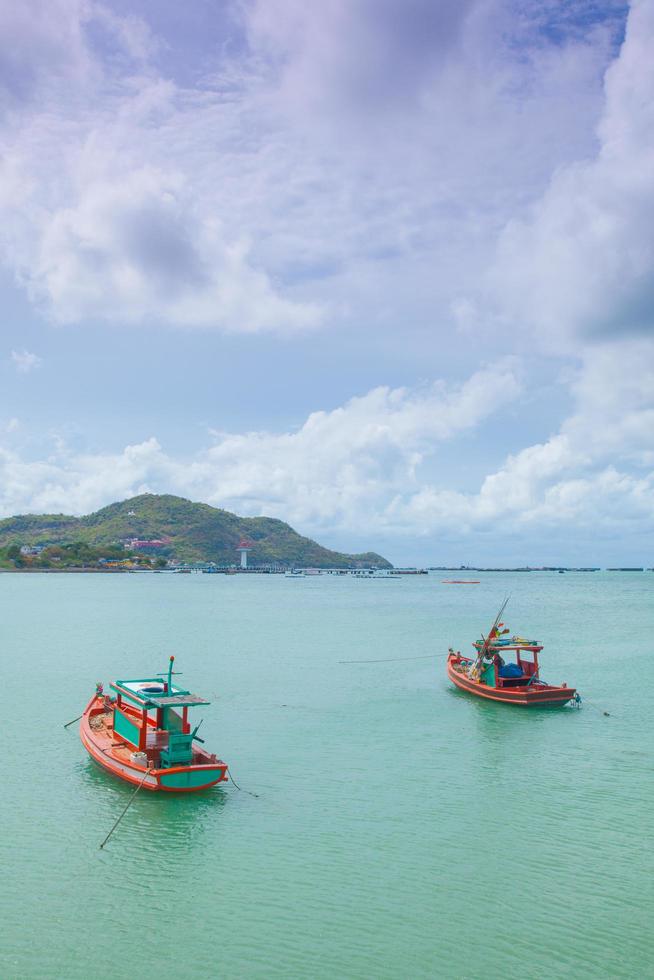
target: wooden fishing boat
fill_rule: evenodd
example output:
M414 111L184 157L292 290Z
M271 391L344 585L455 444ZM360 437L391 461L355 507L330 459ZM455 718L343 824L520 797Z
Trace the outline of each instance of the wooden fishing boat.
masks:
M550 707L562 706L571 701L580 704L580 698L575 689L563 684L556 686L547 683L540 679L538 655L543 648L538 642L516 637L507 640L501 638L509 630L502 630L503 624L498 621L505 607L506 601L487 637L473 644L477 653L472 657L464 657L460 652L448 651L447 664L448 677L458 688L476 696L490 700L527 707L535 706ZM515 661L506 662L503 657L507 654L515 654Z
M204 741L197 734L199 723L192 731L188 719L188 709L211 703L172 683L174 657L171 656L167 675L129 680L117 680L109 686L115 696L105 695L99 683L80 720L80 739L92 758L102 767L117 777L152 791L177 792L191 792L205 789L228 779L228 767L224 762L195 743Z

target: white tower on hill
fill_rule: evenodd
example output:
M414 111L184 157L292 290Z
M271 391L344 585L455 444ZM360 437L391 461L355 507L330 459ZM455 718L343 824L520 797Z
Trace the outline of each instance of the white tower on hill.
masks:
M236 550L240 553L240 564L242 569L247 569L247 558L248 552L253 548L252 542L245 538L242 538Z

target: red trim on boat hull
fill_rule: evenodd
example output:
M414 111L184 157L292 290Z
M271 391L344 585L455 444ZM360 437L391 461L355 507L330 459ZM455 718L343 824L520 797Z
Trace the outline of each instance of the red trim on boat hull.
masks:
M474 680L455 670L453 664L462 662L457 656L449 654L447 662L447 673L451 681L460 689L476 696L495 701L527 707L534 706L562 706L575 697L576 690L572 688L543 685L539 687L525 688L494 688Z
M210 761L210 756L202 750L198 750L207 758L207 763L161 769L148 769L128 763L115 757L111 750L111 740L106 737L96 738L90 725L91 714L99 714L102 710L102 701L94 697L87 707L80 722L79 732L82 743L92 759L104 769L116 777L133 784L142 784L142 788L153 792L188 793L206 789L228 779L227 765L221 760ZM169 787L161 783L161 776L189 773L206 773L207 780L196 786L182 787Z

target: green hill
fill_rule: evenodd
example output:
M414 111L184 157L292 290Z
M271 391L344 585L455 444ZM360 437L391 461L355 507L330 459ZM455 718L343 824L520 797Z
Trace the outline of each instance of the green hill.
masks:
M224 510L171 495L144 494L122 502L112 504L92 514L78 518L64 515L20 515L0 521L0 549L15 545L62 545L80 542L95 548L110 547L130 538L166 540L165 547L149 553L191 561L210 561L220 565L236 564L240 560L236 550L241 538L248 538L253 546L249 556L249 565L260 565L275 562L290 566L319 567L391 567L389 562L375 553L349 555L329 550L310 539L300 535L283 521L264 517L243 518Z

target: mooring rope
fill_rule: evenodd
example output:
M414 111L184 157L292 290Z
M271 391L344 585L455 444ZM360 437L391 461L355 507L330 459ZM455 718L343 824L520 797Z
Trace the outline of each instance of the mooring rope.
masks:
M232 775L231 770L228 769L228 776L231 781L237 790L245 792L249 795L259 799L259 794L253 792L243 788L238 785L234 779Z
M610 717L610 713L599 706L594 702L585 697L585 695L583 699L579 696L580 703L586 703L590 705L594 708L604 716Z
M103 841L100 845L100 849L103 849L105 845L119 824L139 791L142 787L147 777L150 773L150 766L141 781L137 786L122 812Z
M430 659L447 656L449 654L432 654L430 655L401 658L378 659L366 660L342 660L337 662L340 664L358 664L379 663L383 663L420 660L426 659Z

